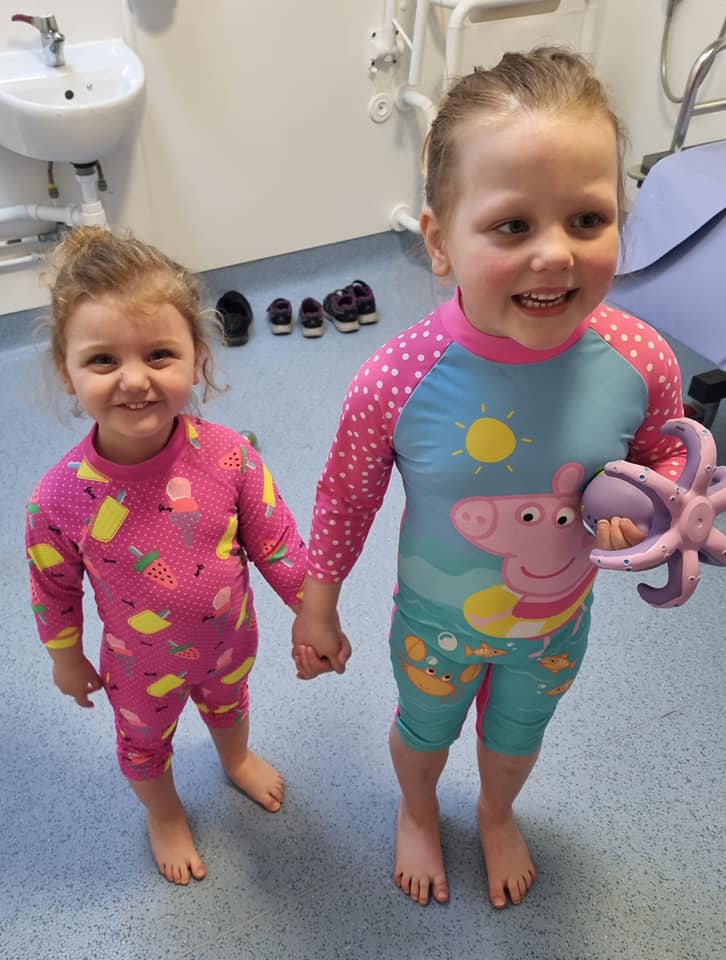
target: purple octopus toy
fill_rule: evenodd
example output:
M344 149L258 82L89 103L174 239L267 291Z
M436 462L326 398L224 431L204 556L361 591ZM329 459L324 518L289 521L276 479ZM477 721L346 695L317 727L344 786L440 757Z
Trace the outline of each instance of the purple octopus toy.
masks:
M587 528L593 533L598 520L616 516L629 517L647 534L646 539L636 546L614 551L594 549L591 554L592 561L603 569L633 571L650 570L664 563L668 564L668 579L663 587L655 587L642 583L637 586L641 597L655 607L679 606L691 597L700 579L700 561L726 566L726 535L714 526L715 517L726 510L726 467L716 465L716 446L710 431L701 424L687 417L668 420L661 429L664 434L680 436L686 448L686 463L679 481L675 483L652 469L622 460L611 462L586 487L582 497L583 519Z

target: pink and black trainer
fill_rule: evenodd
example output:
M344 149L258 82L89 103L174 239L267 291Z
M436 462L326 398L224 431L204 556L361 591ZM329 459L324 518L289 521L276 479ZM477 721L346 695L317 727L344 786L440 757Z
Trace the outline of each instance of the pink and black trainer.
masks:
M337 330L342 333L356 332L359 328L358 311L354 297L349 288L345 289L341 288L330 293L324 298L323 304L324 314L334 325Z
M303 336L307 338L314 338L322 336L324 329L324 314L322 305L312 297L306 297L301 302L298 313L298 321L301 327Z
M362 280L354 280L347 289L354 298L358 312L358 321L360 325L366 325L378 322L379 316L374 294L370 286Z
M270 329L273 335L277 335L290 334L293 329L293 323L292 306L289 300L282 298L275 298L267 309L267 314L270 325Z

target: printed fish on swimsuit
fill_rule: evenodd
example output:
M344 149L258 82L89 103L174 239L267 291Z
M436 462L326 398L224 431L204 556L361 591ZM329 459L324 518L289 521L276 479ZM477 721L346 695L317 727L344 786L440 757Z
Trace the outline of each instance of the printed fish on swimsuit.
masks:
M466 656L490 657L506 655L507 651L494 648L484 642L482 642L479 647L473 649L467 645L464 646Z
M570 661L568 654L566 654L552 655L538 659L537 661L541 666L554 674L556 674L565 669L574 669L577 661Z

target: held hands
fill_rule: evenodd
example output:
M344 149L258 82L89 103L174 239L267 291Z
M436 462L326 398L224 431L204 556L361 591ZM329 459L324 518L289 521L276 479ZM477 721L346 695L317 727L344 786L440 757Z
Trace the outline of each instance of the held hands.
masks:
M63 694L73 697L79 706L89 708L95 706L87 694L101 690L103 685L99 675L89 660L84 656L79 660L71 663L54 661L53 668L53 679L57 687Z
M342 675L352 651L347 637L343 631L336 611L324 614L317 614L303 605L303 609L297 616L292 628L292 656L297 668L297 678L306 680L315 678L322 673L334 671Z

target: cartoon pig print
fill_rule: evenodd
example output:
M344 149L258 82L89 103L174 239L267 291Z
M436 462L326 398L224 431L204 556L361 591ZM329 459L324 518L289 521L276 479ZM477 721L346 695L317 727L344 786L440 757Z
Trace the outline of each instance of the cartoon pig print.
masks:
M454 504L450 516L455 529L468 541L489 553L503 557L502 570L503 583L475 593L465 600L463 610L466 619L474 629L489 636L533 638L549 634L578 615L596 572L589 558L591 539L581 522L580 491L584 475L583 465L568 463L560 467L553 477L552 492L537 495L465 498Z

